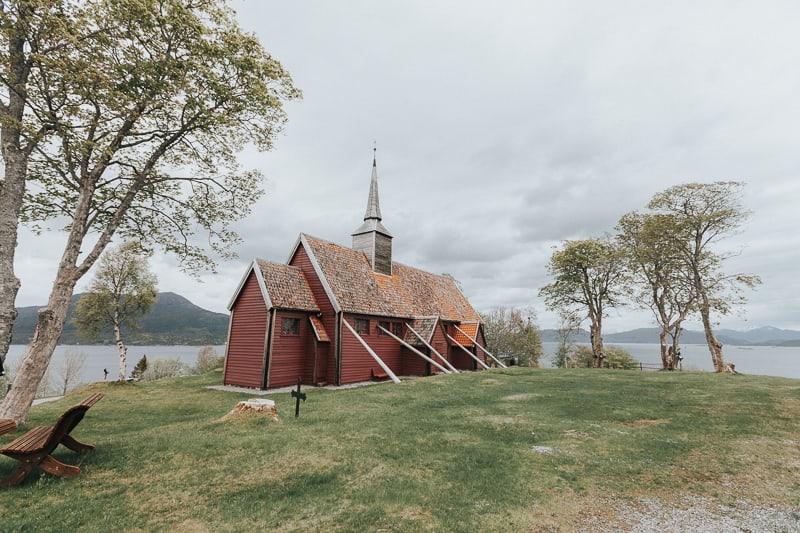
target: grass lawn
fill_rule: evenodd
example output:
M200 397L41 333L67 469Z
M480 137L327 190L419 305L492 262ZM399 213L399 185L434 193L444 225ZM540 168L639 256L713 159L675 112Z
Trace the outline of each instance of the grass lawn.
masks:
M236 402L249 396L203 388L220 381L220 373L134 385L95 385L58 402L33 408L28 426L48 424L89 390L107 393L75 431L75 437L98 447L82 459L62 447L55 456L84 469L78 478L64 481L42 475L30 478L21 488L0 491L0 530L251 530L255 529L434 530L485 530L574 529L594 517L615 523L614 505L647 497L672 501L692 493L725 503L744 497L758 505L800 507L800 380L696 373L644 373L632 371L511 369L419 379L339 391L307 389L309 398L296 420L288 393L275 395L281 417L277 423L253 417L221 421ZM0 476L9 475L15 463L0 456Z

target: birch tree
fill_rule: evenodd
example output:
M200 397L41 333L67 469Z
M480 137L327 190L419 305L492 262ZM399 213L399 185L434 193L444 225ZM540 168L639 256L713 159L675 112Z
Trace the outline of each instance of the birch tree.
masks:
M90 288L78 301L75 312L75 322L82 337L97 340L110 326L119 355L119 381L125 381L127 377L127 349L123 336L123 328L134 331L139 325L139 318L148 313L157 299L156 276L149 270L148 263L149 254L143 253L139 244L132 241L124 243L115 249L106 251L101 258L100 263Z
M14 271L14 259L20 218L31 156L57 129L60 112L75 102L69 89L75 82L79 71L74 67L86 42L105 30L105 25L101 24L89 30L83 18L84 6L79 2L52 0L0 0L0 150L3 160L2 180L0 184L0 373L11 340L13 324L16 318L15 299L21 283Z
M697 296L695 287L682 255L680 243L674 237L679 230L678 221L671 215L629 213L622 217L617 226L619 233L618 238L629 261L629 267L635 286L632 292L635 301L643 307L651 310L659 327L660 352L663 369L670 370L677 368L680 349L680 337L683 323L696 308Z
M741 193L744 183L732 181L720 181L712 183L692 183L675 186L655 195L647 206L655 213L671 216L674 220L673 237L698 299L698 308L711 358L716 371L721 372L733 370L723 357L723 344L715 337L712 313L724 315L745 301L744 290L760 284L759 276L743 273L726 273L723 268L726 261L736 252L725 252L713 249L723 240L737 233L751 214L742 205Z
M97 38L79 44L84 48L80 82L75 89L81 103L58 112L58 127L51 142L35 148L29 171L29 186L22 217L35 228L66 219L66 239L47 304L38 313L36 331L11 389L0 408L0 416L23 421L60 335L73 289L115 237L137 240L145 247L158 247L179 257L182 268L190 272L214 269L217 257L232 257L238 237L228 224L247 215L262 192L260 172L240 168L236 154L248 145L268 151L285 121L284 102L301 96L286 70L263 49L256 37L241 31L227 3L213 0L98 0L88 5L87 23L93 28L111 27Z
M541 289L539 293L544 298L548 308L560 312L564 310L573 310L590 321L590 329L591 347L594 359L594 367L601 368L605 357L602 334L602 324L608 310L623 303L624 287L627 277L624 256L619 246L610 238L566 241L561 248L552 254L548 267L548 272L555 280Z

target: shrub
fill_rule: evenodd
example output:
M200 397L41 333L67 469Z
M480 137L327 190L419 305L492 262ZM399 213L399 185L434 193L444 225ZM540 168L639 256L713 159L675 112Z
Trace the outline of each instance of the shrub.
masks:
M154 359L148 363L148 367L142 376L142 381L151 381L166 378L190 375L190 367L178 358L174 359Z
M217 354L217 353L214 347L209 345L204 347L198 352L197 361L194 369L196 373L206 373L219 368L223 366L224 362L224 357Z
M533 308L510 308L498 307L482 316L487 346L497 357L516 357L518 365L523 366L538 367L542 351L540 331L536 323L536 316Z
M628 352L617 346L604 346L605 357L603 367L614 369L634 369L638 368L638 363ZM592 367L594 359L591 348L586 346L579 346L573 353L570 358L570 367Z

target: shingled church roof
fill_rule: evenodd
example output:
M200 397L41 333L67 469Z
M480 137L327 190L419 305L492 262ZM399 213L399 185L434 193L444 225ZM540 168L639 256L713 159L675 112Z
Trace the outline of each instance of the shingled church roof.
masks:
M460 321L479 321L477 313L457 286L453 277L435 274L394 262L391 276L374 272L366 255L362 252L324 240L303 234L334 296L344 312L412 318L421 317L440 317L445 320Z
M307 281L301 269L293 266L257 259L256 262L261 271L269 299L273 307L287 309L292 309L319 312L319 308Z

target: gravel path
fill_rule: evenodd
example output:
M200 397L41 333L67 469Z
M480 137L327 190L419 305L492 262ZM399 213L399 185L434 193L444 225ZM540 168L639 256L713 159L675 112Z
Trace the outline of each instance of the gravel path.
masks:
M800 509L756 506L745 500L738 500L734 506L721 505L708 499L697 497L687 497L677 506L665 505L657 499L643 499L638 501L638 505L622 504L617 506L617 518L619 523L615 525L592 523L586 525L587 530L596 532L629 531L636 533L672 533L695 532L723 533L756 532L800 532Z

